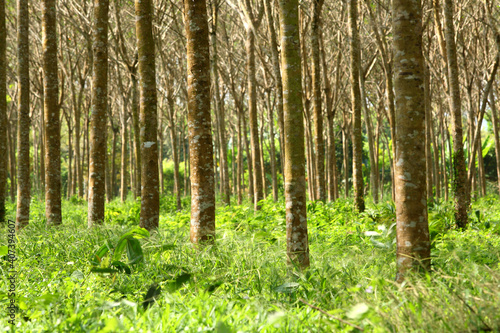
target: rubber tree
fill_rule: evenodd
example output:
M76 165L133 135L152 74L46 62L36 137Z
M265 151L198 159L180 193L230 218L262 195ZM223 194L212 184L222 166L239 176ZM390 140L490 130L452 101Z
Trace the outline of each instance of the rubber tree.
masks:
M6 58L6 41L7 33L5 21L5 0L0 0L0 156L6 157L8 152L7 143L7 105L6 94L7 96L6 87L6 69L7 65ZM5 222L5 216L6 210L5 206L7 177L7 158L0 158L0 223Z
M361 110L360 73L361 62L359 33L357 25L358 15L358 8L357 0L350 0L349 5L349 28L351 40L350 45L351 46L350 53L351 77L350 75L351 88L352 122L353 163L353 176L354 198L356 208L359 212L363 212L365 208L363 183L362 160L362 151L363 147L362 142Z
M279 0L279 6L281 39L282 61L283 103L285 139L285 187L287 254L289 261L302 267L308 267L310 263L309 258L308 233L307 224L306 197L305 164L304 129L302 94L302 84L298 10L298 0Z
M18 70L18 126L17 151L18 155L17 164L18 183L17 190L16 230L20 230L29 223L30 204L31 198L30 165L30 87L29 64L30 59L29 52L29 19L28 0L18 0L17 5L18 22L17 33L17 48Z
M140 126L141 168L141 201L140 226L148 230L158 229L159 223L159 168L158 164L157 107L156 77L155 64L155 47L152 30L153 4L152 0L135 0L136 27L136 33L138 53L138 67L140 94L139 117Z
M107 84L108 78L108 26L109 4L109 0L94 0L93 50L93 70L91 100L91 118L89 155L90 160L89 167L88 226L91 227L96 224L103 224L104 220L105 204L105 196L107 137L107 131L106 124L107 118L108 88Z
M58 102L59 93L58 86L57 35L56 22L56 0L43 0L42 5L42 42L43 64L44 106L45 146L45 212L48 225L58 225L62 223L61 206L61 161L60 138L60 106Z
M424 73L424 65L422 51L422 10L420 1L408 0L393 0L393 31L394 75L396 127L395 185L396 195L397 243L397 281L402 282L408 271L422 268L427 271L430 267L430 242L428 226L426 186L425 124Z
M187 55L188 112L189 148L191 183L191 207L190 240L195 244L213 242L215 237L215 204L212 137L210 106L210 57L206 0L193 1L185 0L184 3Z
M470 204L470 190L468 184L468 179L465 162L465 156L463 144L463 137L460 90L457 54L453 16L453 0L444 0L445 33L447 60L450 103L450 109L452 118L453 162L452 160L453 176L453 183L455 214L455 223L458 228L467 228L468 212Z

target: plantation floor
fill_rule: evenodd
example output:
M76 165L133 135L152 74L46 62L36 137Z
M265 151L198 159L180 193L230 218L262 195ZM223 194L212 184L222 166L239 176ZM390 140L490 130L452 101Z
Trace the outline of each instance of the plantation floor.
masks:
M217 239L215 245L197 251L189 243L189 210L175 213L172 199L162 198L160 229L149 238L141 240L145 262L131 265L132 273L103 274L90 271L92 254L108 240L114 245L122 234L138 225L139 203L130 201L123 204L115 201L107 206L105 227L88 230L86 226L86 204L75 199L63 203L64 224L57 228L46 228L43 213L43 204L35 199L32 204L32 224L18 236L16 268L19 273L16 282L17 303L20 308L14 328L7 323L7 261L1 260L0 267L2 271L0 331L35 332L320 332L357 331L355 325L367 332L461 332L500 331L500 203L496 197L487 197L474 204L470 217L470 228L464 232L450 230L453 217L451 204L440 204L430 208L433 273L419 277L411 277L402 285L395 284L395 221L393 204L370 205L364 214L355 214L349 201L340 200L333 204L308 203L311 268L302 272L287 266L285 255L285 203L266 200L261 211L255 213L248 205L217 208ZM157 294L156 301L143 302L148 290ZM343 322L328 316L305 304L302 300L327 312ZM1 245L8 239L4 227L1 232ZM9 217L14 218L14 205L10 204Z

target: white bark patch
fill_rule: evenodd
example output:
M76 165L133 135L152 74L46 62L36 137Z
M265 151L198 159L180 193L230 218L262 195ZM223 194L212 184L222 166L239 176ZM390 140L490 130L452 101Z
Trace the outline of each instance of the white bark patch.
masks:
M144 142L144 147L146 148L150 148L156 143L154 142Z

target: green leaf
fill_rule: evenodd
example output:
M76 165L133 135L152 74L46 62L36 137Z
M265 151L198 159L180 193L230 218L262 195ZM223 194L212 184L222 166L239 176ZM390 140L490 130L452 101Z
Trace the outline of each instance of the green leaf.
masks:
M95 265L99 265L101 262L103 257L110 251L112 247L109 241L106 241L105 244L100 247L93 255L90 260L89 260L91 264Z
M126 274L131 274L131 270L130 267L126 264L120 261L113 261L111 264L111 266L113 266L119 270L121 272L125 271Z
M182 273L176 277L175 282L177 286L180 286L186 282L188 282L192 276L192 274L190 273Z
M157 283L153 283L149 288L145 296L144 295L143 305L144 309L147 309L157 298L160 294L161 292L161 288Z
M121 238L116 247L113 254L113 260L116 261L120 261L121 257L125 250L128 242L128 240L126 239Z
M133 238L138 239L146 238L150 237L150 234L146 229L142 228L136 228L134 229L129 231L123 235L121 237L119 242L124 239L129 239Z
M129 261L130 264L133 264L141 262L144 260L142 248L140 243L139 240L135 239L136 238L132 238L127 240L127 254Z
M482 154L483 158L486 157L486 156L492 147L494 147L494 137L492 133L489 133L485 139L483 139L482 150Z

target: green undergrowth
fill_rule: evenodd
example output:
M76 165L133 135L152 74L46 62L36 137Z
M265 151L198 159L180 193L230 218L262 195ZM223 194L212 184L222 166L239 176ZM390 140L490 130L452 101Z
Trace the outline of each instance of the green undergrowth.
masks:
M475 332L500 330L500 205L496 197L485 197L472 206L468 231L458 231L453 228L453 207L451 203L432 204L428 213L432 240L432 274L409 277L402 285L395 283L395 209L392 203L371 204L364 213L357 215L350 200L340 199L333 204L309 202L307 206L311 267L303 272L287 265L285 253L285 202L262 201L262 210L255 212L248 204L217 207L217 232L215 245L196 249L189 243L189 209L177 212L174 198L162 197L160 229L140 241L145 260L130 263L131 272L109 273L92 272L92 257L103 244L118 244L121 236L138 226L140 203L130 200L124 203L113 201L106 207L106 223L103 227L86 229L86 203L75 198L63 202L64 222L59 228L46 228L43 203L34 198L32 206L32 223L18 236L17 259L17 304L20 308L15 328L8 325L6 315L0 316L0 330L22 332L343 332L363 330L369 332ZM2 286L0 290L0 303L4 314L7 304L7 261L1 260ZM307 305L303 301L328 312L330 317ZM8 216L13 218L14 206L10 203ZM2 245L6 239L6 230L2 229ZM183 199L183 206L188 208L189 200ZM125 251L121 261L128 261Z

